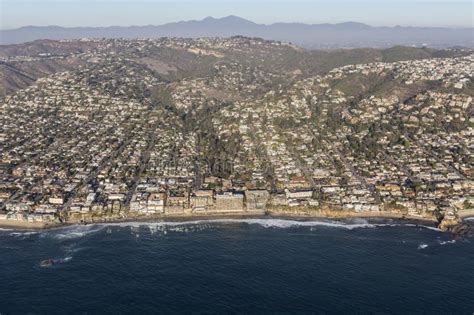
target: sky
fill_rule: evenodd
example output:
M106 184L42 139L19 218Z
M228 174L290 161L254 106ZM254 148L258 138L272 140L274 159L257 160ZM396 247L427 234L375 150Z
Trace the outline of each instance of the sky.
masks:
M38 26L55 25L68 27L79 26L103 26L156 25L185 20L199 20L211 15L217 18L231 15L235 15L258 23L269 24L276 22L335 23L351 21L360 22L375 26L394 26L473 27L474 7L474 0L173 0L6 0L0 0L0 29L9 29L32 25Z

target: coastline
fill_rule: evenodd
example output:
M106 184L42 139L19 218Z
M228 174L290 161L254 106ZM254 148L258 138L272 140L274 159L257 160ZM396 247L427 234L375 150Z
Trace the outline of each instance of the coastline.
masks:
M377 219L381 220L385 219L411 223L415 222L436 227L438 226L438 222L435 218L419 216L413 216L392 212L368 212L328 211L288 210L279 210L259 211L248 211L220 213L195 213L173 214L145 215L134 215L121 218L105 218L84 222L73 220L63 223L54 222L50 223L21 221L13 220L0 220L0 228L19 230L43 230L78 225L111 224L134 222L152 223L155 222L183 222L191 220L196 220L200 221L226 219L274 219L307 221L312 220L330 220L341 221L349 219Z
M3 229L25 230L41 230L63 226L61 225L63 224L51 222L53 223L33 222L26 221L12 220L2 220L4 219L0 220L0 228Z
M467 210L459 210L458 213L459 218L463 220L463 219L470 218L474 218L474 209L469 209Z
M287 211L269 212L273 215L277 215L286 214L290 217L304 217L326 219L342 219L359 218L363 218L370 219L368 218L390 219L394 219L414 221L419 221L437 223L439 222L436 219L432 217L416 216L393 212L360 212L338 211L330 211L322 211L314 212L316 211L298 212Z

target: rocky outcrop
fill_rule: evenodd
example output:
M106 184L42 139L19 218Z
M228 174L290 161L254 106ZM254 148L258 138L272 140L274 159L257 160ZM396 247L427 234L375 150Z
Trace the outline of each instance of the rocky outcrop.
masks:
M472 236L474 231L473 230L471 225L462 221L460 217L456 215L455 217L444 217L440 222L438 226L438 228L444 232L449 232L455 234L459 236Z
M443 231L452 233L458 236L473 236L474 234L474 232L471 225L470 225L466 223L462 222L455 225L451 225L445 226L445 230L443 230Z
M438 226L439 229L443 231L447 231L458 225L462 222L460 219L456 218L443 218L440 222Z

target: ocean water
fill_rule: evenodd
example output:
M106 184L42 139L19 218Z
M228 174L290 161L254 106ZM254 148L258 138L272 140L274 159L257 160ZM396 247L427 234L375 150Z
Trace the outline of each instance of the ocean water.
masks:
M134 223L107 225L74 226L41 232L22 232L0 229L0 314L44 314L163 313L250 313L254 314L275 313L333 313L426 314L474 314L474 239L456 239L433 228L392 222L356 220L342 222L326 221L309 221L305 222L271 219L197 221L180 223ZM48 267L41 267L40 262L47 258L59 259L61 263Z

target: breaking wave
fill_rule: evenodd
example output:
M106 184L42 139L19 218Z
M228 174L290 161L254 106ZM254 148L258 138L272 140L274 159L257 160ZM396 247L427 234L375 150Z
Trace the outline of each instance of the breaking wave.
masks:
M439 232L441 231L440 229L435 227L423 225L413 224L399 224L395 226L402 226L413 227L417 227L422 228Z
M451 240L449 241L439 241L440 246L441 245L452 244L456 243L456 240Z
M20 238L24 238L28 236L37 234L40 232L30 231L22 231L24 232L18 231L20 232L12 232L8 234L11 236L12 236Z
M428 245L424 243L421 243L420 245L419 243L418 250L422 250L428 247Z
M59 240L66 240L84 237L89 234L98 232L98 231L102 230L103 226L99 225L89 225L85 226L81 225L76 225L78 226L73 226L54 229L48 231L42 232L41 237L51 238Z
M355 219L347 222L341 221L322 220L312 221L304 221L284 219L214 219L212 220L201 220L174 222L169 221L159 222L131 222L115 223L97 224L100 226L108 226L131 227L137 228L141 226L146 226L151 228L164 227L170 227L168 228L187 226L197 226L206 229L222 224L241 224L258 225L267 228L280 228L303 227L328 227L348 229L349 230L365 228L390 227L396 227L403 226L424 228L437 231L441 231L434 227L414 224L398 223L371 223L363 219Z
M74 258L71 256L67 256L69 257L65 257L64 259L61 260L65 263L66 263L72 260Z
M78 252L82 251L86 249L86 247L76 247L77 245L76 243L72 243L74 244L66 245L61 247L61 250L68 254L74 254Z
M320 220L314 220L308 221L284 219L213 219L211 220L173 221L151 222L131 222L109 223L101 223L86 225L79 225L57 228L42 232L22 232L25 233L41 233L40 237L52 238L58 240L67 240L81 238L87 235L99 232L107 228L107 234L111 233L109 227L130 227L132 234L139 235L139 227L148 227L150 234L159 233L165 234L168 232L193 232L207 230L216 228L220 225L243 224L254 225L258 225L264 228L270 228L281 229L299 227L309 227L313 229L320 227L339 228L349 230L388 227L414 227L439 231L437 228L423 225L396 222L370 222L364 219L354 219L346 221Z

